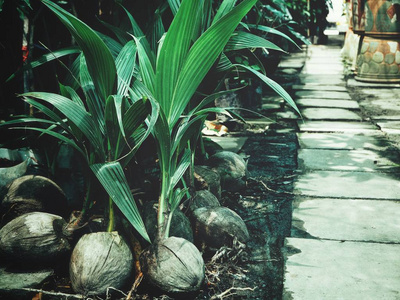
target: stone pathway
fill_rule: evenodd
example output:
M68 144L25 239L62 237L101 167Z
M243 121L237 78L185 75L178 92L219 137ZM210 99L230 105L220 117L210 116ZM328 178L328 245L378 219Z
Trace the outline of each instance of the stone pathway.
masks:
M309 57L300 77L302 84L293 86L296 100L305 120L298 120L299 131L298 136L299 145L298 158L299 175L293 189L296 196L293 206L292 231L285 244L286 260L283 299L308 300L319 299L400 299L400 180L399 155L392 143L400 132L400 104L392 92L396 86L358 84L352 80L348 85L344 78L339 46L311 46L308 51ZM366 116L363 108L372 104L383 109L375 109L378 115ZM385 110L390 110L389 116Z

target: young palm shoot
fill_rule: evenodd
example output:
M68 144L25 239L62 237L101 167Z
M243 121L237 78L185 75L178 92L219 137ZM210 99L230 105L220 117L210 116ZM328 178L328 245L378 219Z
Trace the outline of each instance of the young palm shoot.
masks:
M193 40L194 34L200 32L202 1L192 0L184 0L180 5L171 25L158 49L156 66L152 64L148 54L141 45L140 39L135 38L138 50L139 70L143 82L136 82L137 92L154 99L160 104L160 114L153 131L157 146L161 175L161 190L158 209L158 236L154 244L143 253L141 261L142 269L149 281L166 291L173 292L193 291L199 288L204 278L204 263L198 250L187 241L169 236L169 229L171 217L174 211L178 206L184 194L184 190L180 190L177 186L192 161L191 156L194 150L193 146L198 139L207 110L196 110L186 115L183 115L200 84L223 51L238 24L256 2L256 0L245 0L228 12L197 38ZM186 249L184 254L180 249Z

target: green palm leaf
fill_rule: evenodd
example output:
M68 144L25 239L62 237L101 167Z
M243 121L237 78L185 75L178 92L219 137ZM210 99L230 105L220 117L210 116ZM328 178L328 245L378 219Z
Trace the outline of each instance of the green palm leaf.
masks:
M114 93L114 85L116 77L116 69L113 58L110 51L97 34L89 27L74 16L61 8L50 0L41 0L47 7L53 11L74 37L84 54L87 62L89 72L97 89L104 102L108 96Z
M85 152L71 139L57 132L46 129L35 127L25 126L27 127L13 127L9 129L14 129L29 130L41 132L42 134L46 134L52 136L61 141L74 148L75 149L85 157L86 157ZM30 119L29 123L31 121Z
M216 23L217 21L227 14L233 9L235 5L237 0L224 0L219 7L214 17L212 24Z
M138 38L145 37L145 34L143 32L133 17L125 7L123 7L120 3L120 5L123 9L127 15L130 21L132 29L132 32L131 32L134 36ZM153 68L155 68L156 62L155 56L153 52L147 39L145 38L142 41L143 47L145 48L146 52L149 56L149 58L152 64Z
M230 37L240 21L253 6L257 0L246 0L242 2L208 29L194 44L191 49L179 74L179 79L176 85L174 96L169 106L174 108L169 119L171 124L175 124L187 105L199 85L206 75L209 70L223 50ZM185 2L180 6L182 7Z
M254 74L266 84L269 86L278 94L300 115L302 115L301 114L294 101L290 95L277 83L263 74L247 66L237 64L236 67L244 69Z
M136 53L137 49L134 41L132 40L127 42L121 50L115 61L117 72L118 77L118 81L117 94L120 95L126 96L130 85L133 78L136 72L135 68L136 62Z
M9 77L6 81L7 82L11 80L20 74L21 74L26 70L35 68L40 66L48 62L58 59L67 55L76 54L81 52L81 50L77 47L68 47L70 48L60 49L62 50L53 51L50 53L45 54L31 62L31 63L26 64L20 69Z
M191 39L195 30L195 22L193 21L197 19L200 6L200 1L183 1L180 6L180 8L172 22L164 41L158 56L156 72L155 92L155 96L166 116L169 124L173 124L175 122L170 122L171 118L171 114L175 114L176 104L173 102L175 90L182 66L185 60L192 41ZM186 106L187 101L184 105Z
M102 142L103 138L98 128L92 119L91 115L84 110L80 105L67 98L57 94L49 93L38 93L33 92L22 95L25 97L32 98L36 98L44 101L50 104L60 111L62 114L78 128L79 128L93 146L97 154L100 159L104 159L104 146Z
M134 38L138 52L139 63L139 67L142 80L145 86L149 89L152 94L154 94L155 90L155 80L156 78L154 70L150 60L148 56L148 54L145 49L142 45L140 40L135 37Z
M127 182L122 168L119 162L110 162L108 163L104 163L91 165L90 167L95 175L101 183L113 201L118 207L132 225L146 241L150 242L150 239L147 233L142 219Z
M288 36L282 32L273 28L267 26L261 25L247 24L248 28L251 28L259 30L267 33L271 33L283 37L293 43L297 48L301 49L295 41Z
M285 51L273 43L263 38L253 34L247 32L241 31L233 33L225 48L225 51L239 50L243 49L252 48L265 48L285 52Z

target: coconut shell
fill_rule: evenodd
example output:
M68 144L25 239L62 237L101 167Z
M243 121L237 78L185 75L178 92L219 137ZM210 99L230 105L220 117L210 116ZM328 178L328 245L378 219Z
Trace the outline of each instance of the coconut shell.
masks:
M193 243L193 232L191 227L191 223L184 213L178 209L173 212L171 224L169 235L183 238ZM145 226L151 240L155 240L157 233L157 209L158 205L157 202L147 202L144 206L143 217Z
M221 179L219 173L216 171L207 166L196 165L195 167L194 165L194 182L196 190L208 190L212 193L218 198L216 199L221 199Z
M143 252L140 257L140 261L141 269L146 278L150 283L166 292L171 292L180 293L197 291L201 286L205 277L205 267L203 259L198 249L190 242L184 239L176 237L171 237L153 245Z
M208 190L201 190L195 192L190 202L189 206L189 210L192 212L198 208L205 207L216 207L221 206L217 198Z
M72 287L75 292L84 295L94 295L105 294L108 287L119 289L124 285L131 276L134 262L131 250L122 237L116 232L98 232L84 235L78 242L73 251L71 257L69 270Z
M233 152L227 151L222 151L217 153L210 157L208 161L208 165L214 170L218 172L221 178L221 183L222 189L229 191L238 191L242 189L246 186L246 181L247 167L246 163L242 157L237 154Z
M16 179L8 185L8 189L1 203L2 209L5 213L3 217L3 224L23 214L31 212L45 212L59 215L66 218L68 215L68 206L66 196L58 185L46 177L33 175L27 175Z
M70 250L70 246L68 241L67 236L63 230L67 224L60 216L41 212L32 212L18 217L5 225L0 231L0 248L7 257L13 258L21 262L33 263L46 262L44 263L53 261Z
M208 247L219 248L225 245L232 245L234 238L237 238L239 242L246 243L249 239L249 234L246 226L243 220L237 213L230 209L225 207L210 207L206 208L198 208L193 213L193 219L195 230L195 241L204 242Z

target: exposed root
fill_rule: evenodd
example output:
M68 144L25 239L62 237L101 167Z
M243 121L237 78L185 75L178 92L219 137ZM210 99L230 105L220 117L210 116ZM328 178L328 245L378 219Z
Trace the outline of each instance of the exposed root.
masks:
M235 239L232 247L223 246L218 250L206 265L206 277L208 288L212 294L216 294L210 299L223 299L219 297L222 294L217 294L220 290L220 286L221 278L231 277L234 280L243 280L246 276L247 271L242 267L238 265L238 262L243 262L248 260L246 249L246 245L242 243ZM228 297L223 295L222 295L224 297Z
M108 287L106 293L106 300L111 299L112 299L112 297L110 293L110 289L111 290L118 292L125 297L127 297L127 295L122 291L118 289L112 287Z
M249 291L253 291L257 288L253 287L255 288L246 287L244 288L236 287L232 287L217 295L212 296L210 299L211 300L222 299L230 297L237 294L232 291L244 291L248 290Z
M34 292L52 296L65 297L65 299L73 298L74 299L85 299L87 298L83 295L74 294L70 294L59 292L46 291L41 289L23 288L23 290L31 292Z
M140 272L136 277L134 284L133 284L131 289L126 297L126 300L130 300L133 299L132 296L133 293L136 293L137 289L141 282L143 278L144 277L142 272Z

